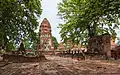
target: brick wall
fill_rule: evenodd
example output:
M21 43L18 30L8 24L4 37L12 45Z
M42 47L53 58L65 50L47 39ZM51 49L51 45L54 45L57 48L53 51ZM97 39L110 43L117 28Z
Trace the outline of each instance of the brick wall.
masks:
M45 56L43 55L31 57L27 57L22 55L14 55L8 54L4 54L3 56L2 54L3 60L3 61L14 62L20 62L18 63L27 62L38 62L44 60L46 60Z
M111 41L110 35L102 35L100 36L95 36L89 39L88 42L88 53L95 53L104 54L108 56L109 58L111 55L110 50L111 46L110 39Z

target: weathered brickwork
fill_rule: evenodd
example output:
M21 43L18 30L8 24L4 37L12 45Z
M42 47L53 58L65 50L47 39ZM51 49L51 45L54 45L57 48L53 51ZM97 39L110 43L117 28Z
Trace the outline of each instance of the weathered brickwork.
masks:
M3 60L3 61L12 62L20 63L27 62L38 62L44 60L46 60L45 56L43 55L36 56L30 57L25 56L21 55L17 55L9 54L4 54L3 56L2 54Z
M49 22L45 17L40 26L39 33L40 31L40 41L38 49L40 51L46 51L53 50L54 49L53 44L51 30L51 26Z
M88 53L93 53L104 54L108 56L109 58L111 55L111 50L110 52L111 45L110 41L111 39L110 35L103 35L99 36L95 36L89 39L88 42Z

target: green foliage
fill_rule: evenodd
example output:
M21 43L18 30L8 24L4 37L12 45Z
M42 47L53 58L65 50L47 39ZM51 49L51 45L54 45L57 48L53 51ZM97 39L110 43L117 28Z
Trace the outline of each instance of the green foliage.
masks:
M61 33L62 40L66 41L68 39L72 39L73 43L74 42L76 41L78 44L79 42L83 43L87 43L87 39L90 37L98 35L102 35L103 34L108 33L112 35L116 36L115 29L120 27L118 27L120 24L120 0L62 0L62 2L58 4L58 8L59 10L58 14L65 22L65 24L61 24L60 23L59 28L61 28L60 35Z
M8 44L8 50L12 50L16 48L15 47L13 41L10 41Z
M59 45L57 41L56 37L52 36L53 46L54 44L54 49L57 49L58 45Z
M34 31L37 27L39 25L37 21L37 18L40 17L41 11L42 13L40 0L0 0L0 43L1 45L1 41L4 41L2 42L4 45L8 45L9 41L12 40L12 41L17 40L14 42L20 42L21 37L22 38L29 37L33 39L34 40L35 40L35 36L34 38L35 33Z
M30 50L28 49L36 50L36 47L38 43L39 39L39 33L36 33L36 35L34 35L34 39L27 37L29 38L24 38L24 43L25 49Z
M120 40L118 40L117 45L120 45Z
M25 49L28 49L26 50L31 49L31 45L32 43L30 39L31 38L27 39L28 38L24 39L24 45Z

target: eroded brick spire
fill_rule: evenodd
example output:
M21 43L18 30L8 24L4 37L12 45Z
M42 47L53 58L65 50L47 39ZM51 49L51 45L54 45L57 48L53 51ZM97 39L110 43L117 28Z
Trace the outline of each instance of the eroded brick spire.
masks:
M46 50L45 51L53 50L54 49L53 45L52 36L51 30L51 26L48 20L46 19L48 18L44 18L40 26L39 33L40 31L40 46L39 50L42 51Z

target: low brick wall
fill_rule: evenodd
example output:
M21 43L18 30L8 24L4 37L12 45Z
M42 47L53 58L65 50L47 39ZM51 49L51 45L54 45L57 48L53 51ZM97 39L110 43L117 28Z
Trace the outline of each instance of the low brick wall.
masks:
M37 56L27 57L29 56L18 55L4 54L3 56L2 54L3 60L4 61L13 62L17 63L30 62L39 62L43 60L47 60L46 59L44 55Z

